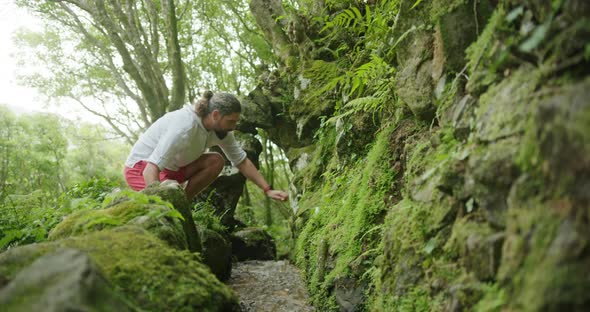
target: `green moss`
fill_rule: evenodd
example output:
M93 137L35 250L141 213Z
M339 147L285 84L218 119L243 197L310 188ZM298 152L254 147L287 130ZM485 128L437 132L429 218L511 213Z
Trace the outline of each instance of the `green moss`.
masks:
M168 206L142 203L132 200L127 200L109 208L98 210L90 210L77 212L69 216L63 221L55 227L49 235L49 240L55 240L71 236L75 236L120 226L126 224L134 224L142 226L171 245L180 249L187 249L186 238L176 211Z
M8 300L2 300L3 305L2 306L3 311L20 312L26 312L31 311L31 302L34 302L37 298L43 294L43 288L39 285L38 287L26 289L29 290L25 293L20 293L17 298L12 298ZM106 310L101 310L97 309L96 311L108 311ZM126 311L125 308L121 310Z
M75 248L88 253L115 288L141 308L150 311L172 310L177 311L206 311L237 310L237 299L229 288L217 280L205 265L199 262L198 256L189 252L172 249L143 229L131 225L43 244L30 245L10 250L0 256L0 274L12 278L16 271L16 263L20 264L20 269L41 255L62 247ZM22 262L23 254L27 260Z
M305 151L311 152L307 158L309 158L304 165L296 174L294 178L295 183L301 187L301 191L304 192L315 188L321 179L322 174L329 170L330 162L334 159L333 157L335 153L335 144L336 132L334 127L326 124L318 132L316 136L316 143L311 147L307 147Z
M500 51L501 47L496 43L496 34L497 30L504 23L506 12L503 6L499 5L493 13L484 30L477 40L468 47L466 51L468 62L468 67L470 79L467 85L468 90L477 94L482 92L489 85L494 82L499 78L498 67L505 57L504 51ZM490 60L498 56L494 62Z
M507 300L507 295L505 289L501 288L498 284L490 284L484 286L484 297L473 307L474 311L479 312L498 312L503 311L503 308Z
M452 188L454 185L443 185L453 183L447 173L452 170L455 163L462 160L464 152L460 147L459 142L454 138L452 127L446 127L434 132L428 130L424 130L417 136L405 142L405 149L407 153L406 167L404 173L404 184L403 196L421 201L429 201L441 196L440 189Z
M492 229L488 225L484 223L475 222L471 221L467 218L462 218L454 223L453 228L452 234L447 243L445 247L446 252L453 256L463 257L468 254L467 245L468 238L472 235L476 235L482 237L488 236L493 233Z
M432 6L430 12L430 17L431 21L436 21L442 16L454 10L458 7L466 4L469 0L454 0L450 1L440 0L432 0Z
M490 87L488 91L481 95L479 106L476 110L476 116L477 122L475 126L477 138L482 141L489 142L516 135L520 135L524 132L527 118L530 116L537 103L532 95L540 81L540 76L539 71L524 65L522 68L514 72L512 75L496 85Z
M303 269L311 290L312 300L319 309L334 310L336 306L332 291L335 280L342 277L361 277L369 268L373 258L377 255L376 243L378 239L385 206L385 200L392 180L395 176L389 165L390 154L388 141L395 126L390 125L379 133L376 141L365 158L357 162L351 167L338 168L335 162L330 170L323 175L325 183L316 195L304 196L299 205L310 211L311 215L300 234L297 242L296 261ZM318 259L325 259L318 265Z
M533 311L546 310L559 310L561 306L573 310L584 306L590 302L590 297L587 292L590 282L586 279L580 277L590 275L590 264L587 257L578 258L581 254L581 250L589 245L586 226L562 217L551 206L530 202L530 206L519 207L511 210L511 216L507 231L507 241L504 246L502 263L498 275L499 280L504 284L507 292L513 294L508 301L508 307L515 310Z
M428 290L420 287L415 287L408 291L406 295L402 297L394 307L398 311L410 311L423 312L432 311L430 304L430 296Z

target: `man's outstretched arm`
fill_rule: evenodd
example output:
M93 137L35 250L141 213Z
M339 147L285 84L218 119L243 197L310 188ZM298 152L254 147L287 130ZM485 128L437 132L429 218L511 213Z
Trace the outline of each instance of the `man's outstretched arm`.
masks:
M247 158L240 163L237 167L243 175L254 183L259 187L265 191L266 195L272 198L272 199L284 201L288 199L288 195L286 192L279 190L274 190L270 189L270 185L266 181L251 161Z

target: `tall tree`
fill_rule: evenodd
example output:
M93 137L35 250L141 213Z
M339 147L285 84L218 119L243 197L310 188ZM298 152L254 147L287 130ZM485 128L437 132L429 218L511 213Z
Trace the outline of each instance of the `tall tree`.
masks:
M197 95L197 89L207 89L233 91L239 93L253 85L255 66L263 61L258 56L271 57L270 49L257 30L244 1L238 0L215 1L211 0L190 1L186 0L139 1L123 0L55 0L51 1L17 0L19 5L26 7L44 19L46 24L43 33L23 31L17 36L17 42L22 46L21 62L31 65L35 62L48 69L22 73L21 81L36 88L53 99L70 99L108 122L115 131L133 142L139 132L165 113L177 109Z

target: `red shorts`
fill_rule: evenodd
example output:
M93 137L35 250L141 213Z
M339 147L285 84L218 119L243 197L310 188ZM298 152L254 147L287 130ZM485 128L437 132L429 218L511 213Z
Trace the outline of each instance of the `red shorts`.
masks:
M134 190L138 191L145 188L145 183L143 175L144 168L146 167L147 163L146 161L139 161L131 168L126 166L124 170L124 175L128 185ZM162 170L159 177L160 181L169 180L175 180L179 182L177 183L182 183L186 181L185 171L185 167L181 167L178 171L173 171L166 169Z

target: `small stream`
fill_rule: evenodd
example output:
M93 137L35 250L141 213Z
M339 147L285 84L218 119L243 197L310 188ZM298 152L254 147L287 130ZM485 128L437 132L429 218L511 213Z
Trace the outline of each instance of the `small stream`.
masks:
M236 263L232 269L232 276L227 283L240 297L240 304L243 311L271 311L275 312L310 311L314 311L313 307L308 303L308 295L298 269L287 261L264 261L252 260L250 261L240 262Z

